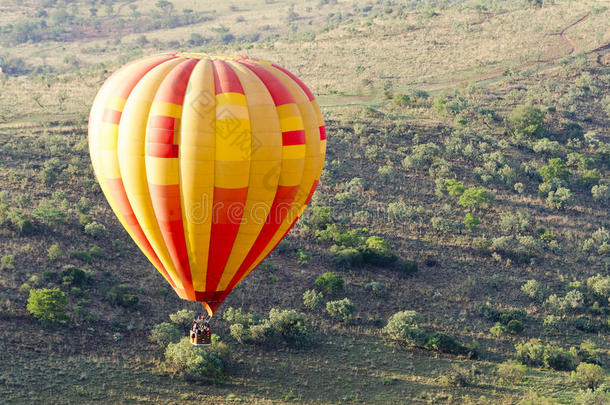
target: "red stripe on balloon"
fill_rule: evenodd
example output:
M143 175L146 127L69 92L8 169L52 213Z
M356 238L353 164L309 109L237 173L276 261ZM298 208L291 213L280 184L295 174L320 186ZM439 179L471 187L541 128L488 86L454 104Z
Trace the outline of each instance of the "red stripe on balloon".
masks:
M175 268L182 282L186 295L190 299L195 299L195 297L183 223L183 216L181 208L180 184L158 185L149 183L149 190L156 219ZM175 136L176 119L160 116L151 118L147 131L146 156L164 158L177 158L179 154L179 146L174 144ZM164 78L156 93L153 103L167 103L182 105L190 76L197 62L193 59L188 59L175 66Z
M142 248L149 256L154 265L163 273L174 289L176 286L150 244L137 220L129 201L121 178L115 178L113 179L107 178L106 181L113 199L117 204L118 211L124 219L132 234L135 241L139 243Z
M105 109L103 113L102 120L102 122L119 125L117 124L119 124L122 113L123 112L111 109Z
M306 139L304 130L297 130L293 131L287 131L282 133L282 142L283 146L292 145L300 145L305 144Z
M306 94L310 101L313 101L315 98L313 94L307 86L297 77L286 69L275 64L272 64L273 67L281 71L287 75L301 87L301 88Z
M228 93L228 92L244 94L243 88L237 76L227 63L221 60L212 60L215 86L215 94Z
M324 125L323 125L319 127L320 135L320 140L325 140L327 139L326 130Z
M287 104L295 103L295 100L290 92L277 77L263 67L255 63L248 60L240 60L239 63L247 67L257 75L268 89L273 99L276 106Z

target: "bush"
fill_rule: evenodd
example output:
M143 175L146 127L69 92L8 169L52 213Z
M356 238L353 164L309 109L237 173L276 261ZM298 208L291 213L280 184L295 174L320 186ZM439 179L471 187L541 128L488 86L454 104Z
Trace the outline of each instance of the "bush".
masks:
M442 379L446 381L448 385L459 387L466 387L474 384L476 380L476 368L467 369L456 364L453 364L451 369L446 371Z
M371 236L366 239L365 246L363 253L363 258L365 262L380 266L387 266L392 264L397 261L397 256L391 252L388 242L382 238L377 236Z
M474 230L480 223L480 221L475 215L471 213L467 213L464 218L463 223L465 228L470 231Z
M569 371L574 370L578 362L576 354L573 349L569 351L558 347L548 345L545 347L544 358L544 363L549 367L556 370L563 371Z
M12 254L7 254L9 255L4 255L0 257L0 269L4 269L11 270L15 268L15 256Z
M594 321L587 317L579 317L572 320L572 325L577 329L584 332L589 333L595 333L597 332L599 328L595 321Z
M217 335L212 335L212 345L205 349L191 345L189 337L185 337L176 343L169 343L165 351L165 361L164 363L166 370L174 372L189 380L199 380L220 383L223 379L231 364L232 358L231 350L225 344L221 343Z
M282 337L288 344L297 347L303 347L311 344L311 333L308 327L307 327L305 314L292 310L279 310L274 308L270 310L269 317L269 321L271 325Z
M310 256L308 252L302 249L297 249L296 253L296 260L298 264L304 266L308 264L310 260Z
M525 374L527 367L514 360L508 360L497 366L496 373L501 380L507 383L512 384L516 384L521 383Z
M574 197L573 193L567 188L563 187L559 187L556 191L550 191L546 199L547 204L552 208L558 210L563 209L569 205L573 201Z
M577 353L581 361L586 363L595 364L601 364L599 358L599 351L596 344L590 340L584 340L580 345Z
M414 311L402 311L394 314L389 318L387 325L383 328L383 332L393 339L398 341L403 344L410 345L424 345L427 338L427 334L419 328L418 323L422 321L421 316Z
M314 284L317 288L326 290L329 295L335 295L340 293L344 291L344 280L339 276L333 272L326 272L317 279L316 279Z
M606 203L610 202L610 187L606 184L598 184L600 185L596 185L591 188L591 192L593 199L602 203Z
M543 292L541 284L537 281L532 279L533 280L528 280L526 283L521 286L521 291L531 298L538 300L542 298L543 296Z
M503 325L501 323L497 322L494 326L490 328L490 332L493 336L498 337L506 333L507 332L507 328Z
M180 338L181 333L174 325L168 322L163 322L156 325L152 328L151 333L149 339L160 346L163 347L167 346L170 343L176 343Z
M369 291L373 294L378 297L385 297L387 293L387 287L385 284L378 282L371 282L364 285L364 288Z
M64 285L74 285L81 286L88 281L89 277L86 271L73 266L67 266L63 267L59 274L59 275Z
M346 298L336 301L330 301L326 303L326 309L329 314L332 318L346 323L352 320L356 308L353 304L350 299Z
M48 258L52 261L55 261L63 257L63 253L58 244L52 244L47 250L47 254Z
M131 288L129 285L121 284L110 289L105 298L113 305L121 306L127 308L135 307L139 301L139 298L135 295L131 293Z
M182 309L169 315L171 322L175 324L185 331L190 330L192 323L196 316L195 311L187 309Z
M556 179L566 181L569 179L570 173L565 164L561 158L554 158L548 160L548 164L539 168L538 172L544 182L550 182Z
M525 343L520 343L515 345L517 359L523 364L535 367L543 365L545 360L545 349L544 345L540 343L539 339L531 339Z
M58 224L66 222L67 217L66 213L56 206L52 201L46 200L42 200L36 208L32 211L32 215L39 220L48 224Z
M480 303L475 304L475 309L480 315L493 322L496 322L500 320L500 312L492 306L488 304L483 302L478 302Z
M363 255L358 249L350 247L341 247L334 245L331 249L333 263L338 266L345 267L354 267L362 265L363 261Z
M577 366L576 371L573 371L571 376L573 381L582 389L588 389L595 390L603 383L606 378L606 373L604 369L598 365L594 364L582 363Z
M249 313L243 312L241 308L235 310L233 307L229 307L223 314L223 319L225 320L230 324L240 324L246 327L260 323L260 316L255 312Z
M479 187L471 187L464 191L458 200L458 204L463 207L469 209L477 209L483 204L489 204L493 199L493 195L488 192L485 188Z
M433 350L445 353L456 354L466 354L467 348L460 343L455 337L449 334L440 332L436 332L430 335L429 335L426 341L425 346L428 350Z
M508 120L516 135L521 135L539 138L543 137L545 135L546 131L544 127L544 119L545 113L538 108L530 105L522 105L515 108L511 113Z
M68 320L68 316L65 311L68 303L66 293L65 293L58 289L30 289L27 305L27 311L39 320L45 322L56 322Z
M303 303L305 307L311 310L316 310L322 306L323 302L323 294L314 290L306 290L303 295Z
M521 320L515 319L511 319L506 325L506 327L507 331L513 334L517 334L523 331L524 327L523 323Z
M85 233L95 238L100 238L106 235L107 233L106 227L104 225L94 221L85 225L84 228Z
M239 343L244 344L248 343L253 344L269 345L276 342L277 338L277 333L273 328L268 320L264 320L257 324L248 326L238 323L230 325L230 333L232 337L236 339Z

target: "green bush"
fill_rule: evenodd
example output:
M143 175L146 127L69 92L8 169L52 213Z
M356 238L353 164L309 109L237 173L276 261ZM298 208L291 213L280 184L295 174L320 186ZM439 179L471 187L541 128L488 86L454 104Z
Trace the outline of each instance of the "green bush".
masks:
M507 331L507 327L498 322L492 327L491 327L489 332L493 335L493 336L498 337L506 333Z
M507 331L513 334L517 334L523 331L524 327L523 323L521 320L515 319L511 319L506 325L506 327Z
M537 281L532 279L527 281L526 283L521 286L521 291L531 298L538 300L542 298L544 294L541 284Z
M463 207L469 209L477 209L483 204L490 204L495 197L484 188L480 187L472 187L465 190L459 198L458 200L458 204Z
M298 264L304 266L308 264L310 260L310 256L308 252L302 249L297 249L296 254L295 252L296 258L296 260Z
M116 305L121 306L127 308L131 308L136 306L139 302L139 298L135 295L131 293L132 290L130 286L125 284L122 284L111 288L109 292L107 293L106 298L112 305Z
M58 224L65 223L67 218L66 213L56 206L55 203L49 200L41 200L38 206L32 211L32 215L36 218L45 223L50 224Z
M94 221L85 225L84 228L85 233L95 238L99 238L104 237L107 233L106 227L102 224Z
M517 384L522 382L525 374L527 370L527 366L523 365L516 361L511 359L499 364L496 370L496 373L501 380L507 383L512 384Z
M539 138L543 137L546 132L544 125L544 121L545 113L538 108L530 105L519 105L511 113L508 120L516 135L521 135Z
M335 245L331 246L332 259L333 263L341 267L356 267L362 265L364 260L362 252L355 248L349 247L346 248Z
M63 267L61 271L60 270L59 275L64 285L74 285L81 286L89 280L89 276L86 271L73 266L68 265Z
M427 334L423 330L419 328L418 324L422 321L422 317L415 311L403 311L393 314L389 319L387 325L383 328L383 332L389 336L390 338L398 341L402 344L423 346L427 338Z
M353 315L356 309L350 299L346 298L336 301L330 301L326 303L326 310L332 318L346 323L351 321L353 319Z
M479 315L480 315L493 322L496 322L500 320L500 312L492 306L488 304L483 302L478 302L480 303L475 304L475 309Z
M185 331L190 330L192 323L196 316L196 312L192 310L186 309L182 309L169 315L171 322L175 324L179 327Z
M452 368L446 371L442 378L448 385L458 387L465 387L470 386L475 384L477 372L474 366L470 369L465 368L460 366L456 364L452 364Z
M575 369L578 363L578 359L574 350L565 350L561 348L549 345L546 345L544 353L544 363L549 367L556 370L565 371L570 371Z
M230 325L230 335L241 344L250 344L271 345L277 342L277 331L273 328L268 320L264 320L259 323L253 325L245 326L243 324L237 323Z
M63 257L63 253L58 244L52 244L47 250L47 254L48 258L52 261L55 261Z
M80 251L78 250L73 250L68 252L69 257L80 260L86 263L90 264L93 262L93 258L90 252L85 250Z
M0 257L0 269L4 269L11 270L15 268L15 256L12 254L8 254Z
M588 389L595 390L605 381L606 377L606 373L604 369L598 365L594 364L582 363L578 365L575 371L573 371L571 376L573 381L582 389Z
M333 272L326 272L316 279L314 284L317 288L325 290L329 295L336 295L344 291L344 280L339 276Z
M543 344L537 339L531 339L525 343L520 343L515 345L517 359L523 364L535 367L544 365L545 357L545 348Z
M377 282L373 281L364 285L364 288L369 291L373 294L378 297L385 297L387 294L387 286L381 282Z
M166 347L170 343L175 343L179 341L181 333L174 325L168 322L164 322L154 325L151 331L149 338L151 341L157 344L162 347Z
M185 337L176 343L169 343L165 351L165 360L164 365L167 370L178 374L189 380L197 380L218 383L222 382L232 363L232 354L230 348L224 344L220 342L219 337L213 334L211 347L202 348L192 345L189 338Z
M323 294L314 290L306 290L303 295L303 303L305 307L311 310L317 310L322 306L323 302Z
M435 332L428 336L425 345L426 349L433 350L445 353L456 354L464 354L467 352L467 348L460 343L455 337L449 334L441 332Z
M480 223L480 221L475 215L471 213L467 213L464 218L463 223L465 228L470 231L474 230Z
M392 264L397 261L397 256L391 252L388 242L382 238L377 236L371 236L366 239L365 246L363 253L363 258L365 262L380 266L387 266Z
M599 355L600 352L596 345L593 341L589 340L584 340L580 345L577 353L579 358L582 362L593 364L600 364L601 366Z
M41 321L46 322L56 322L68 320L68 316L65 311L68 303L66 293L65 293L58 289L30 289L27 305L28 312Z
M248 313L244 312L241 308L235 309L233 307L229 307L223 314L223 319L230 324L239 324L248 327L259 323L261 318L256 312Z
M280 310L274 308L270 310L269 317L269 321L271 325L289 345L297 347L303 347L311 344L311 332L307 325L305 314L292 310Z
M549 192L546 201L549 206L550 207L557 210L560 210L565 208L573 201L574 197L573 193L567 188L563 187L559 187L557 190Z
M548 160L548 164L539 168L538 172L544 182L550 182L555 179L566 181L569 179L570 173L566 166L564 162L561 158L553 158Z

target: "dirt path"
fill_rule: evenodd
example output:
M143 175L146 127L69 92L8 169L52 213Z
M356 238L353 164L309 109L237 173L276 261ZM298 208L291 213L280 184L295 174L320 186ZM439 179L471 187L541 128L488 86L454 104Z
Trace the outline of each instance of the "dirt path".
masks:
M576 25L581 23L588 19L590 15L590 13L588 13L578 20L564 28L560 33L560 35L562 39L570 44L571 48L570 52L567 54L568 56L573 54L579 50L579 46L571 39L567 36L567 32L568 30Z

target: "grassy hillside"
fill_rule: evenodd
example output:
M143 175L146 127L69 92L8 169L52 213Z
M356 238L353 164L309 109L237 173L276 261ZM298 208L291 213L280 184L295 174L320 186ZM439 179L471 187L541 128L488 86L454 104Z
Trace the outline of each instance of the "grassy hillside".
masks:
M610 402L608 382L588 393L571 373L578 363L598 363L606 374L610 363L609 317L610 277L610 75L608 5L598 1L521 2L305 1L292 4L273 0L240 2L111 2L11 1L0 1L0 224L0 360L0 396L3 403L190 403L346 403L601 404ZM123 230L104 199L90 167L86 137L88 107L102 83L119 65L140 55L179 49L197 52L246 54L280 63L303 79L320 99L327 125L328 155L320 186L307 212L276 251L231 294L213 320L214 331L233 351L233 364L217 384L186 380L163 368L164 350L148 340L152 328L182 308L200 310L198 305L178 299ZM226 316L230 307L267 316L272 308L305 312L312 343L299 349L280 342L240 343ZM25 308L33 290L56 287L67 295L66 321L41 323ZM426 342L396 342L384 328L394 313L408 310L419 313L416 329L429 335ZM332 317L324 305L348 297L356 309L347 322ZM344 288L332 294L316 285L316 279L330 270L344 281ZM322 307L305 307L302 295L308 290L322 291ZM536 360L514 346L539 338L532 350L547 350Z

